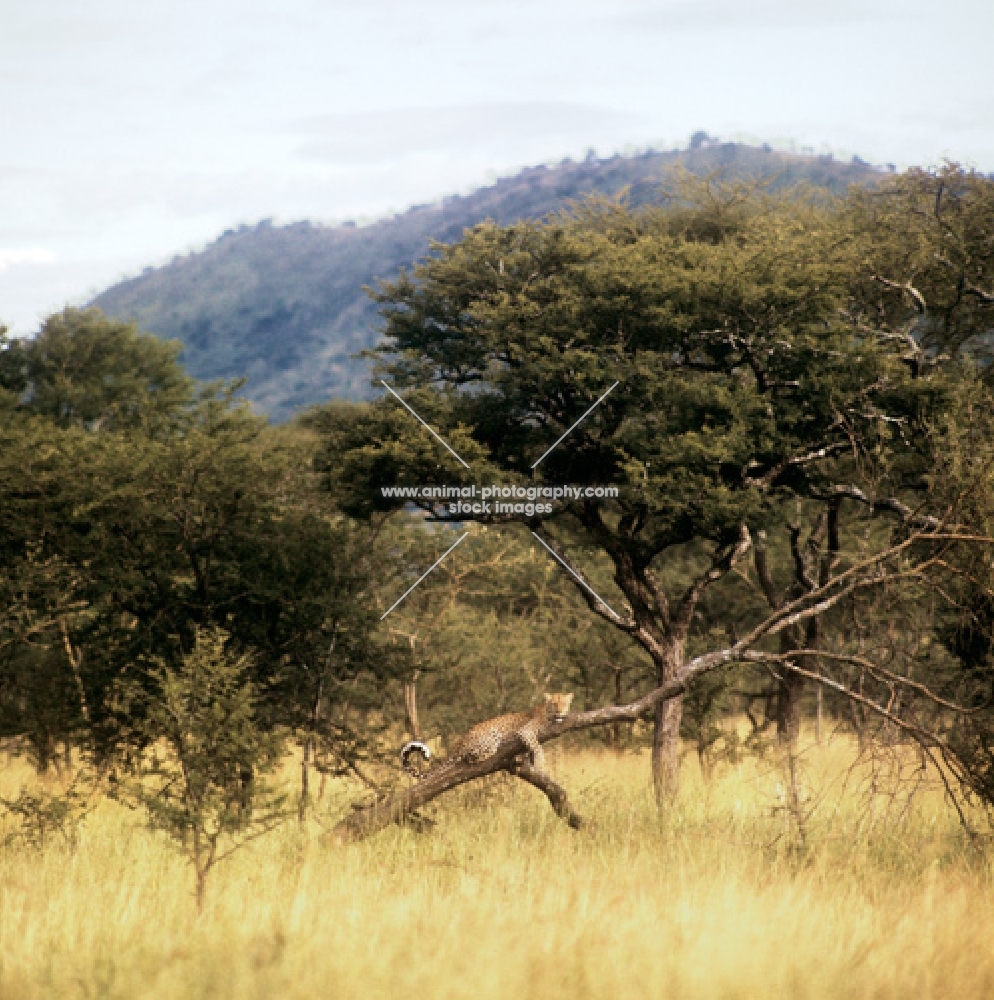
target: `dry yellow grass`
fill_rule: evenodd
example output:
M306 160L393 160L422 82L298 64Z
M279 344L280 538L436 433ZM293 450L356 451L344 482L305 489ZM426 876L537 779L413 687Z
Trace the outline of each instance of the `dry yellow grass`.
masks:
M852 753L848 742L808 753L805 780L816 808L808 823L806 850L795 850L771 764L754 762L726 769L707 787L688 765L685 793L662 822L651 807L646 759L582 753L553 755L553 766L597 828L577 835L564 827L534 790L505 781L450 797L435 813L438 825L429 835L396 828L348 850L322 846L319 827L287 827L246 848L213 874L204 913L195 915L190 872L168 842L144 830L140 816L107 802L84 822L77 846L8 847L0 857L0 999L91 998L418 998L553 1000L560 998L723 998L988 998L994 995L994 901L991 863L968 844L937 792L920 793L907 809L899 800L867 802L855 783L838 781ZM350 790L339 787L321 807L325 824L340 813Z

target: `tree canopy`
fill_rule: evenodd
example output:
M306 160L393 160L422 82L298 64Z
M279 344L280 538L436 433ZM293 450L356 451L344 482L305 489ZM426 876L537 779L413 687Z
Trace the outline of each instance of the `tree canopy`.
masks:
M422 416L473 451L471 474L437 451L447 482L500 480L534 484L618 485L617 501L576 500L529 519L529 526L583 579L582 552L606 554L622 602L602 579L594 588L617 612L583 588L590 609L626 633L652 657L660 685L680 675L703 596L716 585L730 586L756 535L791 521L790 505L802 501L813 521L809 542L828 574L838 562L840 508L846 503L854 516L889 513L905 525L924 494L932 423L948 404L953 379L926 344L909 362L907 338L894 335L899 316L879 312L879 291L892 288L873 279L879 251L853 222L859 199L842 207L819 198L689 180L675 187L666 206L633 208L617 202L591 201L542 222L477 226L378 292L387 336L382 369L398 390L409 388ZM385 504L380 489L388 480L423 481L424 462L402 460L422 453L427 435L412 422L389 423L393 399L378 404L380 434L350 450L329 419L327 467L366 469L367 504ZM675 783L679 699L656 702L655 773L659 794ZM794 597L829 583L811 577L798 558ZM596 409L535 468L536 461L598 399ZM446 505L425 503L436 517L447 518Z

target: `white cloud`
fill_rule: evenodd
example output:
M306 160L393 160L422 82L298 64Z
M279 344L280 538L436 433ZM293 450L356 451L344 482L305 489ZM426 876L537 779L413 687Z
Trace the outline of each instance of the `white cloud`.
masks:
M43 247L34 246L30 247L0 247L0 271L4 271L10 266L18 264L42 264L56 261L56 255Z
M0 326L7 326L16 335L29 335L36 332L46 317L61 310L67 305L82 306L112 283L137 270L129 258L105 259L101 258L77 259L67 257L42 263L22 262L0 271Z
M597 106L569 102L537 101L486 103L425 108L399 108L359 114L331 114L301 121L289 129L308 136L297 152L302 156L349 166L376 163L422 153L452 151L463 157L485 149L499 161L510 147L544 145L547 156L554 156L559 148L603 136L605 131L614 132L621 141L644 125L638 115Z
M664 3L640 3L614 16L617 22L635 28L653 30L716 28L798 28L899 20L904 23L918 19L927 12L924 0L835 0L831 2L804 0L670 0Z

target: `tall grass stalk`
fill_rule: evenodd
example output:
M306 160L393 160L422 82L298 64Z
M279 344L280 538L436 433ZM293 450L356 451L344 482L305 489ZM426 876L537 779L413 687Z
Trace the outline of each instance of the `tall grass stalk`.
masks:
M727 767L707 786L690 770L679 800L661 821L652 804L646 758L580 752L553 755L553 767L593 825L591 832L574 833L557 820L539 793L507 778L441 799L430 834L397 827L350 849L323 846L319 830L341 815L356 790L340 784L329 791L309 829L289 824L246 848L218 870L198 918L189 869L167 839L144 828L140 815L106 801L85 819L74 847L66 840L4 848L0 865L0 1000L155 998L419 998L546 1000L589 998L697 1000L748 998L987 998L994 995L994 898L990 858L966 838L937 791L923 790L911 800L864 796L868 772L847 770L853 750L838 739L805 754L803 777L809 811L803 850L792 837L778 768L762 761ZM5 771L4 791L17 791L17 767Z

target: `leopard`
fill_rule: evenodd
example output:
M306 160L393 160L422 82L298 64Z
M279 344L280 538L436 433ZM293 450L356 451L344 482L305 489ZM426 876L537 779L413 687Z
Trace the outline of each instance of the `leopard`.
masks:
M405 744L400 753L402 768L419 779L459 763L479 763L495 755L514 739L531 758L532 765L537 771L545 772L545 756L538 739L538 733L547 723L564 721L569 712L573 697L573 693L544 695L543 702L530 711L502 715L475 725L458 739L447 759L425 770L415 769L411 758L418 753L426 763L431 759L431 750L421 741L412 741Z

